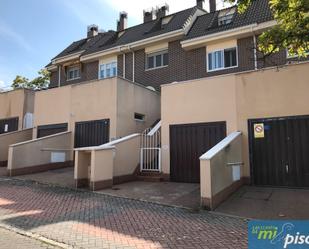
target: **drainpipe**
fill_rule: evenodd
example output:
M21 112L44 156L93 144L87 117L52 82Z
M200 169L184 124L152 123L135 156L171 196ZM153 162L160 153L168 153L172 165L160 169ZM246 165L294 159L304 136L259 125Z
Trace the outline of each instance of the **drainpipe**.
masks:
M61 85L61 66L58 66L58 87L62 86Z
M125 80L126 76L126 61L125 63L126 59L126 55L127 54L123 53L123 77Z
M135 82L135 51L130 48L132 47L128 46L126 47L124 47L120 48L120 50L123 54L123 78L127 77L126 76L125 69L126 71L126 66L125 64L126 60L126 56L125 51L128 51L132 53L132 81Z
M257 44L256 37L253 31L252 30L253 36L254 51L254 69L256 70L258 69L257 60L257 50L256 48Z
M133 63L132 68L133 68L132 71L132 81L135 82L135 51L132 51L133 54L132 65Z

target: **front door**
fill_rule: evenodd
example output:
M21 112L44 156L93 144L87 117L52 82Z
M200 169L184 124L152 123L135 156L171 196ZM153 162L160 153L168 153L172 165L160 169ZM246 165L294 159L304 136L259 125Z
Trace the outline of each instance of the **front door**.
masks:
M264 186L300 187L309 187L309 116L297 116L293 117L289 117L264 119L249 120L250 160L251 158L251 172L254 184Z

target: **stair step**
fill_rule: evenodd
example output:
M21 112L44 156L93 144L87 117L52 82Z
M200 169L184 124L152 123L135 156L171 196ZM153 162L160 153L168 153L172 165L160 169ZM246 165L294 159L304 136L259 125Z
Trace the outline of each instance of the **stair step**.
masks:
M157 182L164 181L164 177L163 177L162 173L156 172L140 172L137 176L138 180L150 182Z

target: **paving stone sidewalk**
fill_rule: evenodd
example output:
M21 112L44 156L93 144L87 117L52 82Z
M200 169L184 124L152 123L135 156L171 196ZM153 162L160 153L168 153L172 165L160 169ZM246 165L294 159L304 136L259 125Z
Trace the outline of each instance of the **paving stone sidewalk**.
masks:
M23 236L7 230L3 229L0 228L0 248L7 249L60 249L58 248L43 242Z
M69 245L75 248L127 248L181 248L185 249L196 248L247 248L247 222L241 219L212 214L205 211L195 212L189 210L164 206L133 200L102 195L86 191L76 191L69 189L38 184L22 181L0 179L0 224L43 236L52 240Z

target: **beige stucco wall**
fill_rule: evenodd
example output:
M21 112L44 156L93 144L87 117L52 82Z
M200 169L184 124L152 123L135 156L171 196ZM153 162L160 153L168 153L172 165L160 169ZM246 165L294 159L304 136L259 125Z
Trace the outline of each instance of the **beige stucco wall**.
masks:
M68 129L73 132L72 140L74 138L75 121L76 122L105 119L110 119L110 138L113 139L125 136L129 134L142 131L150 126L155 120L160 118L160 95L157 93L143 87L119 78L112 78L103 80L93 81L86 83L78 84L37 92L35 100L35 118L34 123L35 127L42 125L47 125L61 123L68 123ZM134 120L134 112L139 112L146 115L146 122L139 122ZM34 135L36 138L37 129L34 129Z
M114 177L121 176L132 175L135 171L139 163L140 155L140 143L141 137L139 136L135 136L123 142L119 143L115 145L115 151L114 166L113 175Z
M26 141L32 139L32 129L25 129L27 130L23 130L9 133L1 134L0 137L0 162L7 161L8 159L8 153L9 147L10 145Z
M247 120L253 118L258 118L299 115L309 115L309 97L308 99L309 85L308 75L309 67L309 63L285 66L278 69L276 68L258 71L215 77L167 85L162 87L162 153L162 161L164 173L169 173L169 124L176 124L219 121L226 121L228 134L239 129L243 134L243 146L244 176L250 176L248 145L248 141Z
M70 116L71 110L70 112L71 106L70 107L71 99L71 86L64 86L66 87L56 88L38 92L35 93L34 122L34 132L33 137L36 138L37 136L37 126L44 125L56 124L61 123L68 123L69 126L68 129L71 130Z
M114 154L114 153L113 149L105 149L107 150L92 151L91 154L91 174L90 178L91 182L98 182L102 181L111 180L113 177Z
M227 121L227 132L229 133L237 129L237 119L235 105L236 105L235 86L236 82L234 74L231 76L219 77L211 79L204 79L192 81L186 83L166 85L162 87L161 109L162 115L162 169L165 174L170 174L169 138L169 125L176 124L181 124L205 122Z
M31 100L32 102L31 94L32 94L30 90L19 89L17 90L10 91L8 92L0 93L0 119L3 119L17 117L19 118L19 129L22 129L24 115L27 110L31 111ZM26 95L31 95L28 99ZM32 107L33 109L33 104Z
M72 132L66 132L55 135L20 143L12 145L10 145L9 149L8 166L8 170L11 170L23 168L35 166L49 164L51 163L51 154L52 150L56 152L59 150L63 150L66 155L66 161L72 161L72 151L70 150L72 147L71 140Z
M122 137L136 132L140 133L151 126L156 120L160 119L160 94L137 84L129 83L123 79L119 79L117 89L117 136ZM136 121L134 118L134 113L145 114L145 121Z

